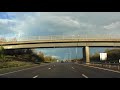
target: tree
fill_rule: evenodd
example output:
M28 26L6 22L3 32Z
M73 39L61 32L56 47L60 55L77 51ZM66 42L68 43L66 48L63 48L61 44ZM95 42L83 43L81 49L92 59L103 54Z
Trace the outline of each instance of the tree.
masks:
M108 49L106 49L105 52L107 53L111 50Z
M37 55L39 56L40 61L44 61L43 62L45 61L44 57L44 53L40 52L39 51Z
M118 61L120 58L120 49L113 49L111 50L105 51L108 55L108 61L114 62L118 62Z
M100 57L99 53L96 52L93 56L90 57L91 61L100 61Z
M5 58L4 52L5 50L3 46L0 46L0 59L4 60Z

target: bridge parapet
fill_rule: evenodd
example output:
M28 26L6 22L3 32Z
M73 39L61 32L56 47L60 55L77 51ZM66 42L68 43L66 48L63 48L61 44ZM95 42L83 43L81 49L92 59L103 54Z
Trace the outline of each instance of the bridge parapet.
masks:
M87 40L91 40L89 41L93 40L97 41L95 40L118 40L119 42L120 38L120 35L116 35L112 36L108 35L100 35L102 36L98 35L91 36L85 35L50 35L48 36L27 36L16 38L0 38L0 43L1 43L5 42L3 43L8 42L13 42L26 41L30 41L45 40L52 40L50 41L55 40L85 40L83 41Z

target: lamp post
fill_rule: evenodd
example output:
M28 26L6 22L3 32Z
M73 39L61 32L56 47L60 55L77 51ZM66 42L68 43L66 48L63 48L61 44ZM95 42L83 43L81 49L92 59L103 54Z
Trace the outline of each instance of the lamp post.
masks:
M64 41L64 34L62 34L62 38Z
M77 46L76 48L76 61L77 59Z
M72 40L74 36L75 35L72 35Z
M66 56L66 60L69 60L69 53L66 53L67 57Z
M80 34L79 36L78 34L78 40L79 38Z
M77 56L78 50L77 52L78 43L77 41L76 52L76 59L77 61ZM79 37L78 40L79 42ZM79 36L79 35L78 34L78 36Z
M70 48L69 49L70 59L71 61L71 53Z

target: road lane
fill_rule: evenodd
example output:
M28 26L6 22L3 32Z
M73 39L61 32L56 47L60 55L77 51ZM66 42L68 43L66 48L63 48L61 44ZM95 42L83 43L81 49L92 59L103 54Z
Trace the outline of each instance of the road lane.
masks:
M6 73L4 74L0 74L0 78L31 78L37 74L37 73L41 71L45 68L49 68L53 63L49 63L51 64L47 64L34 67L20 70L15 71Z
M34 68L30 69L17 72L7 74L3 75L0 76L2 78L120 78L120 73L113 72L100 69L90 67L77 64L73 63L65 62L67 63L52 63L47 65Z
M71 64L72 65L71 63L57 63L56 62L55 67L52 68L46 72L46 71L39 72L39 78L84 78L80 72L77 72L73 69L72 68Z
M77 70L77 71L81 72L85 74L90 78L120 78L120 73L109 71L108 71L101 69L90 67L79 64L76 64L75 66Z

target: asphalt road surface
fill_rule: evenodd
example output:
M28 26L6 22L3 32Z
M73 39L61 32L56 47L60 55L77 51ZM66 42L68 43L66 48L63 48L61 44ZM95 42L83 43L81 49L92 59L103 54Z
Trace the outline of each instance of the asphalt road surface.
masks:
M47 64L43 66L39 66L26 69L15 71L3 74L0 74L0 78L120 78L120 72L117 72L106 70L90 67L78 64L66 62L67 63L55 63Z

